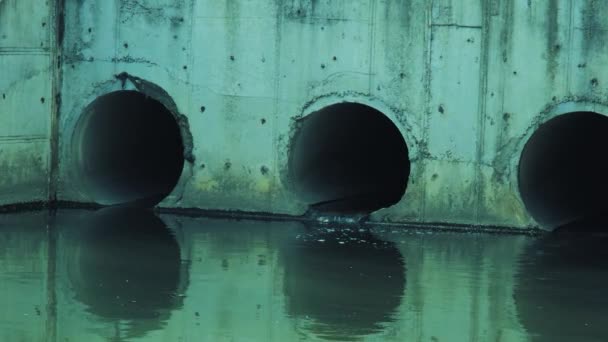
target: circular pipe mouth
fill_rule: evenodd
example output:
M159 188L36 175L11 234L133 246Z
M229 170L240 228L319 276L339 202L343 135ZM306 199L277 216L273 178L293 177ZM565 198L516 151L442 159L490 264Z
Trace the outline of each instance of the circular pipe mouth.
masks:
M386 115L371 107L361 104L348 102L331 105L309 115L299 122L299 128L292 142L290 153L289 171L294 190L299 198L316 211L340 213L367 213L396 204L405 194L410 171L410 164L407 145L400 131Z
M530 214L540 225L550 228L555 228L579 222L588 222L603 215L608 209L606 198L608 191L608 159L604 154L608 146L608 118L600 114L592 112L572 112L553 118L539 127L530 138L523 149L519 164L519 188L522 199Z
M77 165L78 171L85 184L86 191L93 200L104 205L132 205L149 207L157 204L171 192L179 180L184 164L184 149L179 126L173 114L163 104L137 91L116 91L97 98L79 120L76 130L75 148L78 161Z

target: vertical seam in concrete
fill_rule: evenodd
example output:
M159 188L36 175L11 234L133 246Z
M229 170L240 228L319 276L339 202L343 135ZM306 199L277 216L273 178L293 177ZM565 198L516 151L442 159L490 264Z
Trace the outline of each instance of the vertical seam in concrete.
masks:
M49 124L49 147L47 197L48 205L52 206L57 202L58 180L59 150L59 132L58 119L60 114L61 100L62 68L61 64L62 42L65 30L64 25L64 14L65 0L58 0L50 3L49 13L52 24L49 37L51 49L50 58L51 69L50 73L51 81L51 108Z
M368 72L369 70L368 83L368 94L371 95L372 93L372 89L374 77L373 78L374 60L375 56L374 52L375 48L375 27L376 5L376 0L370 0L370 11L369 9L370 16L369 20L370 28L370 43L369 62L368 60L369 65Z
M503 55L501 59L502 60L500 72L498 76L500 95L500 114L505 113L505 102L506 98L505 93L507 90L506 82L508 82L507 74L511 72L506 61L504 60L505 56ZM514 23L513 14L514 10L512 5L506 3L501 9L503 17L500 36L503 37L507 34L505 30L514 29ZM504 40L500 40L503 45L502 48L502 53L505 54L508 48L509 53L512 49L513 32ZM500 144L503 144L502 139L502 128L498 134L498 141L497 148L501 148ZM508 23L512 26L507 27Z
M195 111L192 105L192 95L194 91L194 87L192 84L192 75L194 71L194 59L193 48L194 32L195 22L197 21L196 10L195 0L190 0L190 14L189 36L188 53L188 64L192 70L186 74L186 82L189 86L188 103L188 108L191 109L193 114Z
M188 52L188 64L190 67L190 72L186 74L188 92L187 97L187 114L182 107L182 113L174 113L177 115L181 114L188 117L188 114L193 115L197 112L196 106L193 105L193 99L195 87L194 86L191 75L195 73L194 44L193 45L194 37L194 30L195 24L198 20L196 8L196 0L190 0L190 19ZM180 192L179 203L182 200L186 191L186 185L188 182L187 180ZM191 137L192 143L191 152L192 160L195 161L194 152L194 136ZM196 165L195 162L191 163L193 169ZM189 180L191 180L193 173L191 173ZM192 122L190 118L188 122ZM192 132L190 127L189 131Z
M49 163L47 196L50 208L54 206L57 200L57 190L59 155L58 145L59 133L58 119L60 114L61 102L62 67L61 62L62 49L65 32L65 0L50 1L49 13L51 26L49 37L51 50L50 57L51 69L50 73L51 81L51 108L49 128L50 132ZM47 251L47 268L46 291L47 300L46 311L45 342L55 342L57 338L57 305L56 282L56 237L54 212L51 212L46 228L48 240Z
M568 43L568 54L566 66L567 69L565 73L566 75L566 90L568 94L571 94L571 73L572 71L571 62L573 51L572 45L573 43L573 31L574 11L573 6L574 0L569 0L569 12Z
M475 222L479 222L479 216L480 206L483 200L483 176L482 172L485 137L485 116L487 104L487 95L489 60L489 53L490 27L489 22L491 14L485 0L480 1L482 18L481 33L482 36L480 50L481 55L480 62L479 98L478 109L478 126L477 157L477 163L475 173L475 193L474 216Z
M506 62L503 60L502 66L500 74L500 83L501 105L501 113L504 113L505 101L506 82L507 82L506 74L509 68L507 66ZM504 16L512 16L512 12L509 8L505 7L505 11ZM503 31L507 29L506 26L509 21L503 20L501 30ZM510 52L511 46L503 41L502 43L506 45L502 47L505 52L507 47L508 46ZM509 13L506 13L508 9Z
M115 63L112 63L113 67L113 74L118 74L119 72L117 68L119 59L118 54L119 47L121 43L120 40L120 8L121 0L115 0L114 2L116 7L115 10L115 18L114 29L115 27L114 36L114 40L115 44L114 49L114 57ZM125 83L123 81L123 88Z
M427 24L425 28L426 45L424 53L426 54L425 76L424 83L426 100L426 110L423 116L422 122L423 126L422 137L424 151L419 151L425 156L421 156L418 160L422 167L422 176L424 176L426 168L426 164L425 161L428 150L429 128L429 118L431 114L431 90L432 68L432 47L433 23L432 18L433 0L429 0L427 6L425 16L425 20ZM423 177L417 180L421 190L420 205L421 207L419 220L423 222L426 221L426 198L427 194L426 183L426 178Z
M275 28L275 49L274 53L275 63L274 98L274 103L272 125L273 147L272 145L274 168L273 177L274 179L271 184L271 190L269 193L271 211L274 212L275 206L273 199L273 194L276 192L277 182L280 182L279 176L280 174L279 170L283 167L279 165L280 161L279 158L281 145L279 142L279 130L278 126L279 114L279 95L281 84L281 68L282 56L281 52L283 21L283 14L281 5L281 1L276 2L277 8Z

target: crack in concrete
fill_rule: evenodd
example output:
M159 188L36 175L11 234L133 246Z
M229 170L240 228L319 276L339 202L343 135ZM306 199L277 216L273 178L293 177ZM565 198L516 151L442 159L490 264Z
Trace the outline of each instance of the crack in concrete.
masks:
M483 26L477 25L462 25L454 23L447 23L443 24L439 23L434 23L430 25L433 27L453 27L460 28L477 29L481 29L482 27Z

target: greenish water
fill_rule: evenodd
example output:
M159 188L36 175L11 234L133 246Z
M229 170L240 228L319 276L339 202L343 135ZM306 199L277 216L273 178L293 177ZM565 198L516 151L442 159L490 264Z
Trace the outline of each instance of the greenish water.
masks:
M388 228L362 228L312 227L296 222L255 222L159 215L137 210L106 209L99 211L62 210L51 216L43 212L0 215L0 341L399 341L608 341L608 262L605 237L568 235L537 238L507 235L447 233Z

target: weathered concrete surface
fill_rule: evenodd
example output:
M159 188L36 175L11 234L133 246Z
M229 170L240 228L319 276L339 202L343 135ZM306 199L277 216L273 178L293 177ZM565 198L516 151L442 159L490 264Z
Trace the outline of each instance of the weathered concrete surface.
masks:
M51 110L53 99L51 95L51 39L50 6L47 0L2 0L0 4L0 205L22 202L42 201L48 199L48 175L50 151L49 145Z
M0 101L2 139L17 139L19 148L0 160L2 178L0 189L13 189L19 185L23 191L0 191L0 203L46 198L43 184L48 167L46 145L49 129L51 102L58 108L59 149L55 155L60 161L56 182L59 200L95 201L83 188L74 156L74 131L80 115L90 103L103 94L122 89L140 90L171 107L183 120L184 139L191 142L181 181L160 206L302 214L308 206L292 192L288 166L291 139L296 131L296 120L333 103L345 101L359 102L374 107L391 119L406 139L412 164L407 192L401 201L372 215L373 220L392 222L440 222L525 227L536 226L520 198L516 174L519 156L529 136L544 121L569 111L593 110L606 115L608 31L604 18L608 4L602 1L551 0L542 2L506 0L479 1L375 0L245 0L239 1L187 0L65 1L64 15L56 20L63 30L61 69L61 106L50 97L49 49L48 6L44 1L0 1L0 64L5 71L0 79L0 90L8 96ZM163 92L152 91L134 79L150 82ZM125 72L133 78L114 77Z
M601 13L608 8L602 1L551 1L539 3L510 1L402 1L398 0L308 1L149 1L99 2L86 1L66 3L61 151L60 198L70 200L91 200L71 185L70 134L83 108L101 94L133 85L123 84L113 76L124 71L159 85L174 99L178 111L189 119L193 140L193 161L186 166L180 184L161 206L244 210L300 214L306 207L289 189L287 164L294 119L336 102L355 101L373 106L387 115L403 133L409 146L412 170L406 196L394 206L376 213L374 219L393 222L405 221L471 223L524 227L534 225L518 194L516 168L522 146L538 124L549 118L553 108L567 101L574 109L605 103L606 51Z

